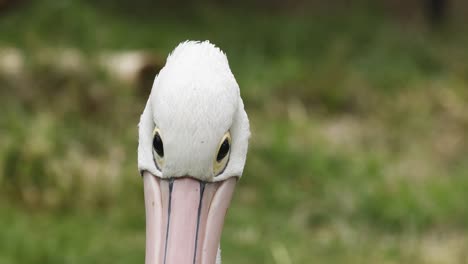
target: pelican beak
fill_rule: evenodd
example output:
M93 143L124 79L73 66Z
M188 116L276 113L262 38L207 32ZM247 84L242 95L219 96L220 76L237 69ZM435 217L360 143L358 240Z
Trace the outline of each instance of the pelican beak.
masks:
M215 264L225 216L230 203L237 179L233 177L221 182L208 183L187 177L171 179L161 179L148 172L143 172L146 215L146 264Z

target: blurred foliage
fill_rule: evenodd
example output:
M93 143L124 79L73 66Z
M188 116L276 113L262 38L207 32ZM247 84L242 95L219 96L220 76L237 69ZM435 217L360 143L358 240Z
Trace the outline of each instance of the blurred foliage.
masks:
M144 50L163 58L180 42L189 39L209 39L226 52L242 93L251 122L253 135L245 173L238 187L226 221L222 245L224 263L463 263L467 262L468 208L465 204L468 185L468 135L468 64L468 35L462 25L454 23L435 33L421 21L408 23L358 5L351 13L341 9L332 17L315 10L313 16L298 12L268 12L261 9L235 8L223 9L216 5L152 7L147 0L140 6L127 3L115 5L110 0L95 4L91 1L29 1L0 16L0 46L15 47L24 53L26 64L20 75L0 74L0 234L0 263L142 263L144 256L144 210L142 184L136 168L137 121L147 99L134 86L118 82L99 65L98 56L109 51ZM61 49L73 48L82 56L84 67L70 68L53 62Z

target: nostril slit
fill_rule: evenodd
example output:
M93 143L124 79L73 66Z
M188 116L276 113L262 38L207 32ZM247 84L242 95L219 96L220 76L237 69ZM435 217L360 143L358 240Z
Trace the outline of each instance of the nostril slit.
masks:
M171 212L172 194L174 183L174 178L170 178L172 179L169 179L169 195L167 219L166 232L165 245L164 260L164 264L166 264L167 249L169 234L170 222Z
M194 253L193 264L197 263L196 262L197 250L198 242L198 238L200 222L201 213L203 197L204 192L206 183L204 182L200 182L200 196L198 209L197 216L197 224L196 229L195 244Z

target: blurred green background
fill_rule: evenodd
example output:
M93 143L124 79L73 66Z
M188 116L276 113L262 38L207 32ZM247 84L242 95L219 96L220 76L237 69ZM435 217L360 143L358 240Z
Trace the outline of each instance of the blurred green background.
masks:
M461 0L431 1L242 1L196 1L154 3L148 0L132 1L51 0L35 1L0 0L0 263L143 263L145 223L142 182L136 167L137 125L155 74L164 64L167 55L180 41L209 39L227 53L232 70L238 81L251 122L252 136L247 163L226 220L222 241L223 263L468 263L468 19L468 5Z

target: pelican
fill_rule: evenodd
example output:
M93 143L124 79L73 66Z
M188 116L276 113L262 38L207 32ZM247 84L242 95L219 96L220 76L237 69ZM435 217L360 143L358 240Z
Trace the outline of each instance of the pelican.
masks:
M139 127L138 168L143 178L146 219L146 241L145 264L211 264L220 263L220 241L225 215L230 204L235 186L242 174L246 158L250 133L248 116L245 112L238 85L230 69L226 55L218 48L209 42L186 41L178 45L168 57L165 65L155 78L150 95L140 119Z

